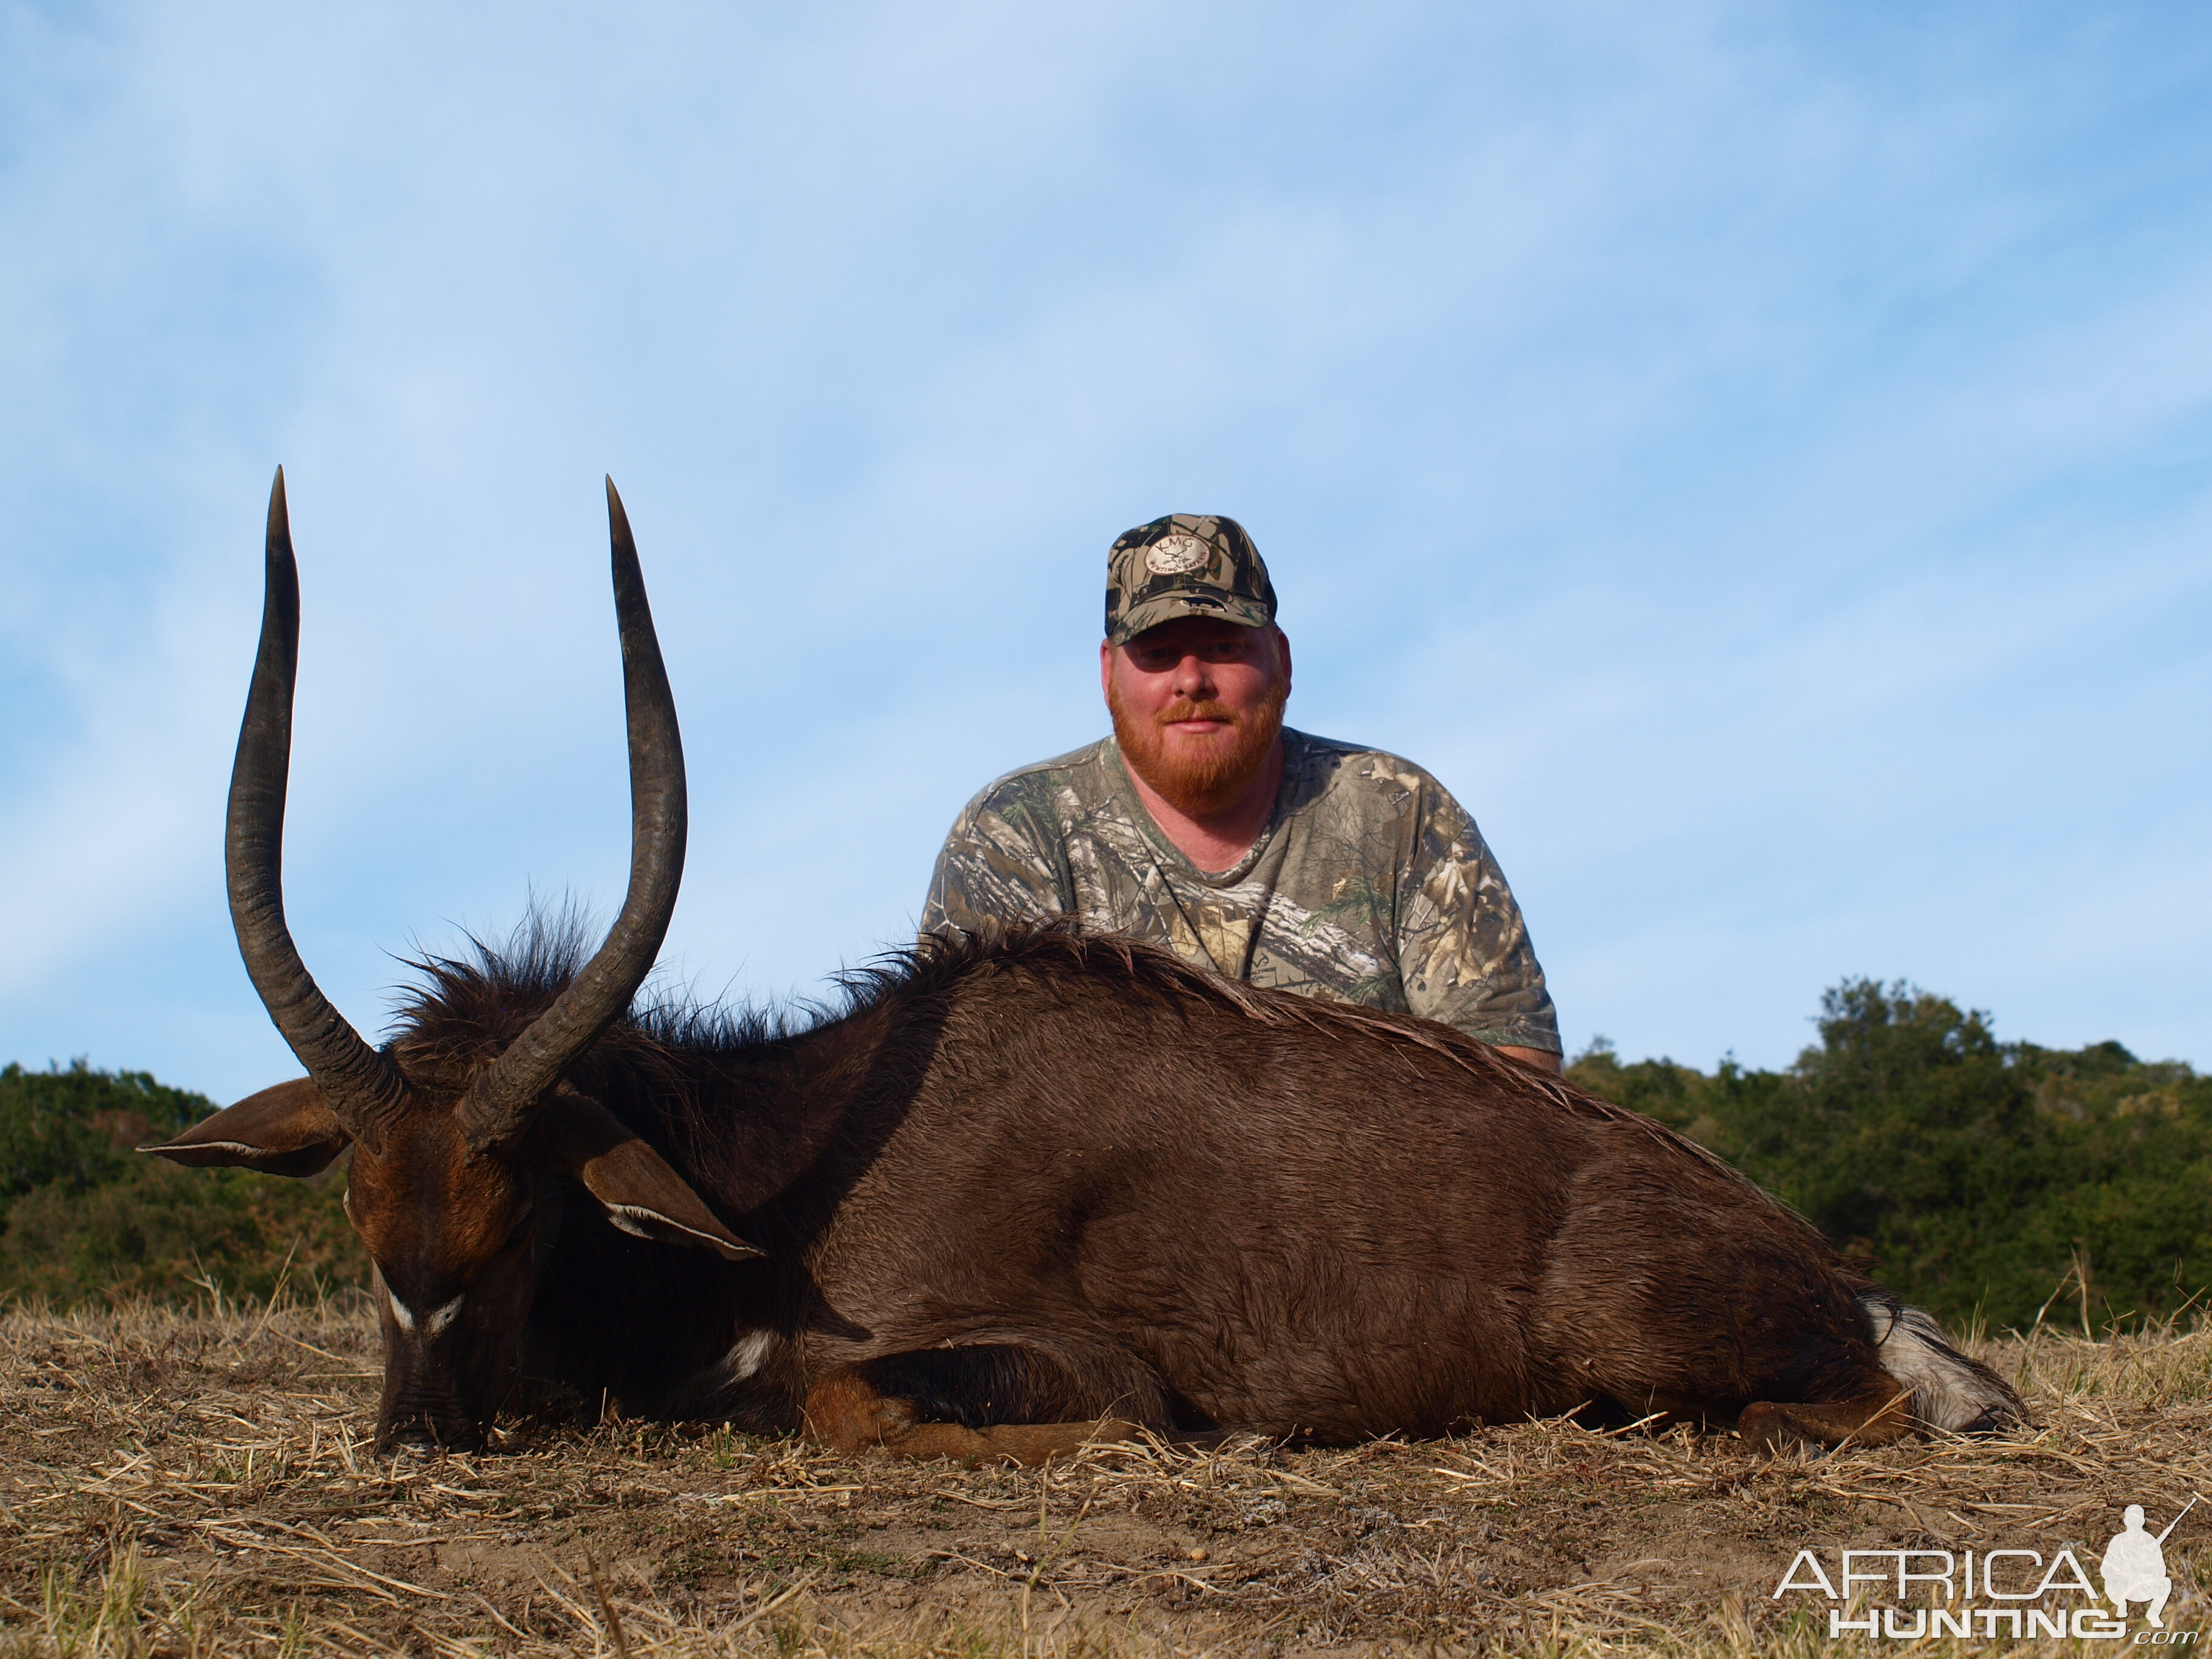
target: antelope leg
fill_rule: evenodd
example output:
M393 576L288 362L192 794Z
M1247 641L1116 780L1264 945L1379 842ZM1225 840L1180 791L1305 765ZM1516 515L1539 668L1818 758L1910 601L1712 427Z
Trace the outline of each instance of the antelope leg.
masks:
M1912 1431L1910 1393L1887 1390L1845 1402L1758 1402L1746 1407L1738 1418L1737 1431L1747 1445L1771 1454L1799 1445L1832 1449L1847 1442L1856 1447L1891 1443Z
M804 1410L805 1431L811 1437L848 1454L872 1448L915 1458L951 1457L972 1462L997 1462L1027 1467L1072 1453L1085 1444L1141 1439L1144 1425L1111 1415L1079 1420L1022 1421L1023 1407L1057 1404L1043 1389L1036 1399L1004 1398L989 1401L990 1415L1015 1419L969 1425L937 1418L957 1405L963 1415L983 1415L985 1402L949 1402L885 1392L871 1374L889 1369L884 1361L842 1366L823 1376L808 1393ZM961 1351L935 1351L955 1356Z

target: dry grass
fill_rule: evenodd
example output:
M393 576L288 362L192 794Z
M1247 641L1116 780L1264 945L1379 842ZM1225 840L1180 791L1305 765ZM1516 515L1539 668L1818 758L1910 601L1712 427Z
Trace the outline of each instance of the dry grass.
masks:
M1562 1423L1530 1423L1450 1441L1289 1453L1255 1443L1194 1455L1160 1448L1097 1449L1064 1467L1019 1472L831 1456L793 1442L736 1437L713 1425L529 1425L498 1455L380 1462L368 1451L378 1368L374 1327L360 1307L325 1304L187 1314L156 1310L0 1319L0 1656L372 1653L900 1656L1431 1649L1554 1654L1832 1654L1823 1601L1770 1594L1798 1547L2087 1544L2090 1566L2127 1501L2144 1501L2158 1526L2191 1491L2209 1498L2166 1546L2178 1588L2168 1625L2200 1629L2212 1540L2212 1329L2090 1342L2043 1333L1985 1349L2030 1396L2042 1426L2012 1441L1929 1443L1793 1461L1758 1461L1727 1436L1594 1434Z

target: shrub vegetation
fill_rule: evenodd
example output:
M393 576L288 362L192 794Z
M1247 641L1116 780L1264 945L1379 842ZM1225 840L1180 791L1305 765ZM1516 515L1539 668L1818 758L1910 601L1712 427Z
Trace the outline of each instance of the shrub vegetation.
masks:
M366 1283L367 1259L340 1208L344 1178L339 1167L308 1181L279 1179L235 1170L188 1170L134 1152L134 1146L166 1139L214 1109L204 1097L160 1084L146 1073L94 1072L81 1060L68 1068L29 1072L13 1063L0 1070L0 1297L62 1306L143 1295L173 1300L221 1292L268 1297L288 1273L294 1286Z
M1747 1070L1725 1060L1710 1075L1663 1059L1626 1064L1601 1041L1570 1066L1569 1077L1589 1091L1662 1119L1719 1153L1806 1214L1845 1253L1869 1261L1884 1284L1947 1320L2025 1329L2040 1316L2101 1329L2172 1316L2203 1294L2212 1278L2212 1081L2179 1062L2142 1062L2114 1041L2070 1052L1995 1040L1986 1016L1911 987L1856 980L1825 994L1819 1042L1784 1072Z

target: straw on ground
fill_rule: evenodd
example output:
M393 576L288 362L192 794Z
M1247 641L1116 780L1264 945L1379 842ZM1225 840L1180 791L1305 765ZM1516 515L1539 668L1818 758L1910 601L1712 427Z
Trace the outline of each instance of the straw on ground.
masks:
M9 1316L0 1322L0 1655L433 1654L786 1655L1310 1651L1385 1644L1519 1653L1832 1653L1823 1606L1771 1594L1798 1547L2102 1545L2130 1501L2162 1517L2212 1484L2212 1332L2203 1326L2092 1341L2043 1330L1981 1349L2030 1396L2039 1426L2001 1442L1934 1441L1797 1460L1759 1461L1723 1434L1594 1432L1553 1420L1443 1441L1292 1452L1251 1442L1209 1450L1102 1447L1042 1472L838 1457L793 1441L746 1438L712 1425L525 1423L495 1454L424 1462L377 1459L368 1449L379 1368L374 1322L358 1303ZM2167 1543L2175 1628L2202 1626L2212 1528L2185 1525Z

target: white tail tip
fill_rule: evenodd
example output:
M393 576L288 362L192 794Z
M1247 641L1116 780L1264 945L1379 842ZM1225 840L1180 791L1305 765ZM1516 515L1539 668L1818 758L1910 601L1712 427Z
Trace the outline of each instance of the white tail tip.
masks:
M1987 1432L2026 1421L2025 1407L2014 1391L1990 1369L1959 1352L1948 1341L1938 1323L1925 1311L1905 1306L1883 1291L1862 1295L1882 1368L1902 1386L1911 1389L1914 1415L1930 1427L1959 1433Z

